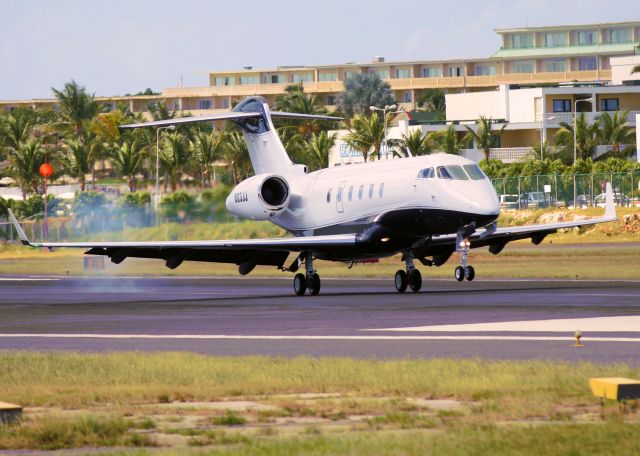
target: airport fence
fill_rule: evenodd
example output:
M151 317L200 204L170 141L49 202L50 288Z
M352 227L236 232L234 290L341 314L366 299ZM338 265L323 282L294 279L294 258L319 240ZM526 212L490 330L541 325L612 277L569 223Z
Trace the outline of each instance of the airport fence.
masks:
M537 209L547 207L565 207L569 208L582 207L604 206L604 195L606 182L611 182L614 193L615 204L619 206L640 206L640 172L624 172L622 173L601 173L558 175L537 175L506 177L491 179L499 198L502 209L511 210Z

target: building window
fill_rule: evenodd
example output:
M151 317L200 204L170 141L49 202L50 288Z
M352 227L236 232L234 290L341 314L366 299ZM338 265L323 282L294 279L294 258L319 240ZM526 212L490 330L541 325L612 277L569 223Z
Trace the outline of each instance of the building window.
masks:
M617 98L604 98L600 100L600 110L603 111L618 111L619 109L619 99Z
M527 61L517 61L512 63L512 73L533 73L533 62Z
M256 75L252 76L241 76L240 79L240 83L241 85L250 84L259 84L259 77Z
M475 68L475 75L480 76L490 75L494 75L496 74L496 70L495 66L491 65L476 65Z
M375 70L370 70L369 73L371 73L375 74L381 79L389 79L390 75L390 73L388 69L379 69L381 70L373 69Z
M545 47L561 47L566 46L566 37L565 33L559 32L554 33L545 33Z
M337 79L337 73L335 72L320 72L318 76L320 82L321 81L336 81Z
M359 73L356 71L345 71L344 74L344 80L347 80L352 78L355 77L356 73L357 74Z
M215 85L218 86L223 86L234 85L235 83L235 77L216 77L215 80Z
M335 96L333 95L328 95L327 98L327 104L332 106L335 105Z
M628 43L632 41L631 29L626 28L622 29L609 29L605 30L604 35L604 42L613 44L614 43Z
M461 67L449 67L448 71L448 75L451 77L458 77L463 76L463 71Z
M442 77L443 73L441 68L427 67L423 67L422 70L422 76L426 78L435 77Z
M410 91L407 91L403 93L403 102L406 103L411 103L412 101L412 95Z
M229 107L229 100L228 98L224 98L223 101L223 107L224 109L228 109Z
M211 109L211 104L212 106L211 100L199 100L198 105L198 109L204 110L205 109Z
M511 40L512 48L533 48L533 34L513 34Z
M280 84L285 82L284 77L285 76L281 75L277 74L279 75L271 75L270 79L270 83L276 84Z
M303 73L301 74L294 74L293 77L293 83L301 83L308 82L312 81L312 74L310 73Z
M571 112L571 100L567 99L553 99L553 112Z
M544 63L544 67L546 72L562 72L566 71L566 61L563 59L555 59L553 60L546 60Z
M180 103L178 101L174 101L173 108L174 111L176 111L180 110Z
M369 199L371 199L373 198L374 188L374 184L370 184L369 191Z
M595 31L581 31L579 32L578 33L578 45L581 46L589 45L593 45L597 44L597 36Z
M396 78L401 79L405 79L410 78L410 70L408 69L396 69Z
M596 57L580 57L579 60L579 70L581 71L585 71L596 70L597 68L597 62Z

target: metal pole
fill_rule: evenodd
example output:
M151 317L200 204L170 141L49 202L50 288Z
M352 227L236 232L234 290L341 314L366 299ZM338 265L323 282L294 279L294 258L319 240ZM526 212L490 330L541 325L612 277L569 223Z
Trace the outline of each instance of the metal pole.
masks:
M384 139L385 155L389 154L388 153L387 140L387 116L386 118L387 112L387 107L386 105L383 111L384 121ZM381 152L383 151L380 151L379 158L380 160L381 156Z

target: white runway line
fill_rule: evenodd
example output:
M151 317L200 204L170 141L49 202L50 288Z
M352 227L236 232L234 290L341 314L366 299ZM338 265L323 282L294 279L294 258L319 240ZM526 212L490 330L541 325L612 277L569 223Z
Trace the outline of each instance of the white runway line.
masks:
M334 341L434 341L444 340L451 341L455 340L464 341L574 341L574 337L554 336L480 336L476 335L468 336L445 335L439 336L376 336L300 335L175 335L133 334L33 334L19 333L17 334L0 334L0 339L22 338L63 339L114 339L126 340L136 339L159 340L285 340ZM587 337L582 339L589 342L629 342L640 343L640 338L624 337Z
M566 319L558 319L502 322L462 324L440 325L396 328L368 329L363 331L426 332L558 332L571 333L577 330L585 332L640 332L640 316L615 316L613 317L601 317Z

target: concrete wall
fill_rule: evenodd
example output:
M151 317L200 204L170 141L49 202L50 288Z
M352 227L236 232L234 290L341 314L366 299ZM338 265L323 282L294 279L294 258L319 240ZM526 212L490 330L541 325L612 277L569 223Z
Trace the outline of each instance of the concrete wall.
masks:
M542 88L533 88L531 89L524 89L510 90L508 94L509 110L508 120L510 123L527 122L536 122L535 109L535 97L542 98Z
M452 94L446 94L446 117L448 121L473 121L479 118L481 115L495 119L508 119L508 90L506 86L501 85L498 91L491 91L470 93Z
M631 74L633 67L640 64L640 56L627 56L623 57L611 57L610 61L612 76L612 85L621 85L623 81L636 80L640 80L640 73Z

